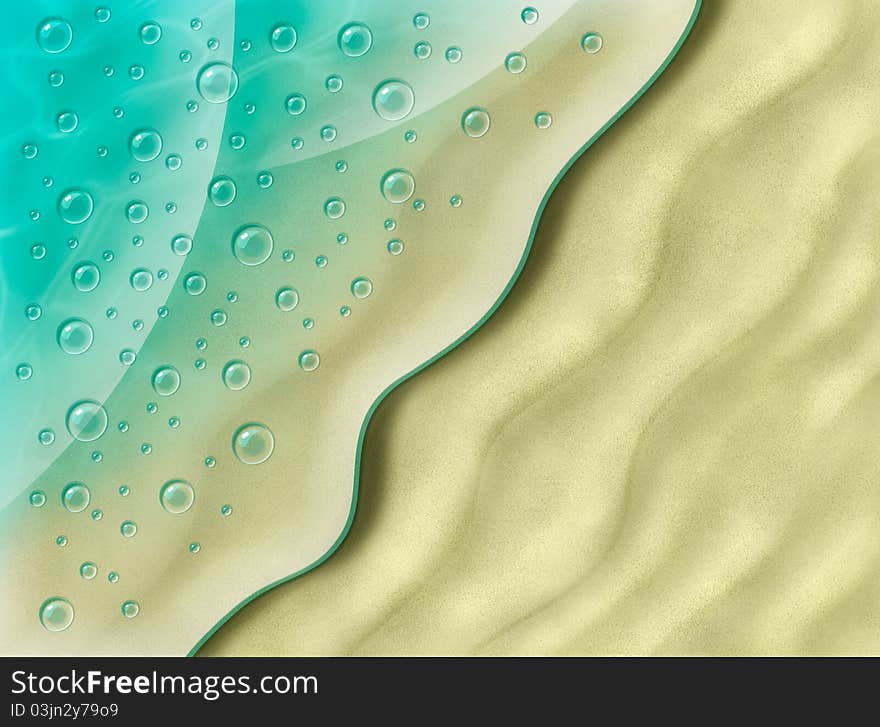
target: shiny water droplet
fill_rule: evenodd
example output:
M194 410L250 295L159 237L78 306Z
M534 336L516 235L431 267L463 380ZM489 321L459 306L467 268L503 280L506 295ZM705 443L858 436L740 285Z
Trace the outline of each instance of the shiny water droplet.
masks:
M151 161L158 157L163 147L163 141L161 135L155 129L147 128L142 128L132 134L129 140L129 149L132 157L138 161L145 162Z
M445 57L448 62L454 64L460 62L463 56L463 54L460 48L456 46L451 46L445 50Z
M93 198L89 193L81 189L75 188L71 188L62 193L59 197L57 204L58 213L62 220L70 224L80 224L84 222L91 216L94 206Z
M121 606L121 611L123 616L128 619L133 619L138 615L140 608L138 602L131 600L127 600Z
M181 381L180 373L174 366L161 366L153 374L151 382L152 386L156 393L162 396L169 396L174 394L179 388Z
M120 496L125 497L129 495L130 493L130 489L127 485L123 485L118 488L118 492Z
M153 275L148 269L140 268L133 271L130 276L130 282L131 286L135 291L142 292L149 290L153 284Z
M32 159L36 157L38 153L38 148L35 144L28 143L22 146L22 153L24 157L28 159Z
M276 292L275 301L278 308L283 311L288 312L294 309L298 305L299 299L298 293L295 289L288 287L283 287Z
M325 88L331 93L338 93L342 90L344 83L341 76L333 74L329 76L325 79Z
M225 517L227 517L231 515L233 511L232 505L224 504L220 509L221 514Z
M349 236L345 233L339 233L336 238L336 242L341 245L346 245L349 241Z
M61 494L61 500L63 505L66 510L72 513L78 513L86 509L90 501L90 490L85 484L78 482L71 482L64 487Z
M328 262L328 258L324 255L320 255L315 258L315 263L318 268L323 268L327 266Z
M32 377L33 373L33 369L31 365L27 363L20 363L16 368L16 374L17 378L21 381L27 381Z
M103 511L99 509L94 509L91 513L91 517L93 521L100 521L103 517ZM100 454L99 452L95 454Z
M165 160L165 166L171 171L175 171L179 170L182 166L182 158L177 154L169 154Z
M233 202L236 196L237 192L236 186L233 180L227 176L218 176L211 180L208 190L208 194L209 198L215 206L222 207L227 206Z
M232 252L238 261L247 266L254 266L262 264L270 257L274 245L273 238L269 230L262 225L252 224L240 228L232 238Z
M232 448L235 455L243 464L256 465L265 462L271 455L275 447L274 435L268 427L262 424L254 423L249 423L236 430L232 440Z
M32 506L36 508L43 507L47 500L46 496L44 491L39 490L35 490L30 493L29 497L29 501Z
M66 547L69 541L67 537L63 535L59 535L55 540L57 547Z
M294 137L291 141L291 147L296 150L300 150L304 147L304 142L302 138L298 137Z
M404 250L404 244L401 240L397 239L391 239L387 244L387 249L390 254L396 256L401 254Z
M91 580L95 578L98 572L98 569L95 563L87 561L82 563L79 570L82 578L86 580Z
M430 18L428 14L421 12L416 14L413 18L413 24L416 29L423 30L429 27L430 23Z
M206 150L208 148L208 144L207 140L203 138L198 138L195 143L197 150L202 151Z
M223 382L227 388L233 391L238 391L247 387L251 379L251 370L247 363L243 361L237 360L228 362L224 367L222 373L222 378Z
M342 317L345 318L349 317L351 314L351 310L349 306L344 305L340 307L339 312Z
M420 41L414 45L414 53L415 57L421 60L427 60L432 54L432 47L430 43L426 41Z
M41 445L45 446L49 446L54 443L55 439L55 435L54 430L47 428L41 430L38 434L38 440Z
M331 197L326 200L323 207L326 216L330 219L335 220L341 218L345 213L346 207L344 202L341 198L335 197Z
M485 109L477 107L473 107L464 112L461 121L461 126L465 134L472 138L479 138L485 135L489 131L490 125L490 117L488 113Z
M193 505L195 498L195 494L193 486L187 481L179 479L167 481L160 489L159 498L163 509L172 514L182 514L189 510Z
M181 256L187 255L191 252L193 244L192 238L187 235L176 235L171 242L171 248L174 253Z
M36 35L37 42L40 48L44 51L51 54L55 54L63 52L71 45L73 37L73 31L69 22L63 18L57 17L51 17L45 19L38 25Z
M188 549L189 549L190 553L195 554L196 554L200 551L201 547L199 543L197 542L191 542Z
M258 186L262 189L267 189L273 185L274 179L273 175L268 171L263 171L257 174L257 182Z
M221 309L216 309L210 313L210 319L212 324L218 327L225 325L228 319L226 312Z
M370 296L373 290L373 285L370 279L363 277L358 277L351 282L350 287L351 292L354 297L360 299L364 299Z
M415 191L415 181L412 175L409 171L402 169L393 169L385 173L381 179L380 190L383 197L388 201L395 204L400 204L405 202L411 198Z
M289 52L295 47L297 40L297 33L293 26L284 22L275 26L270 33L270 45L276 52L283 53Z
M41 605L39 611L39 618L40 622L45 629L52 632L58 632L63 631L70 627L74 620L74 608L68 600L60 597L53 597L44 601Z
M142 79L145 74L145 70L143 66L139 64L132 64L129 68L129 77L133 80L138 81Z
M149 214L149 209L146 203L140 200L133 200L126 206L126 216L129 221L134 224L139 224L144 222L147 218Z
M119 578L119 574L115 571L111 571L110 573L109 571L107 578L110 583L114 583L118 582Z
M392 231L396 229L397 225L396 221L392 218L388 218L383 222L383 226L386 231Z
M334 168L337 172L342 173L347 172L348 168L348 163L344 160L338 160L335 164Z
M137 532L137 527L136 523L130 520L125 520L120 526L120 533L126 538L130 538L135 536Z
M207 285L207 281L204 275L199 272L193 272L185 277L183 284L184 290L189 294L194 296L201 295L206 289Z
M306 97L299 93L292 93L285 99L285 108L290 115L297 116L303 113L307 107L307 102Z
M111 17L111 12L109 8L103 7L98 7L95 11L95 16L96 20L100 23L104 23L108 21Z
M298 359L298 363L301 369L306 372L313 372L320 366L320 356L315 350L307 350L300 353Z
M584 34L581 40L581 46L583 51L589 54L594 54L599 52L602 48L604 44L603 38L599 33L593 32L589 32Z
M71 436L80 441L87 442L94 441L101 437L107 429L108 417L105 408L98 403L90 400L82 400L73 405L69 410L66 417L66 426Z
M506 70L513 74L520 74L527 68L527 60L524 54L517 52L513 52L508 54L505 60L505 66Z
M124 349L120 352L119 357L120 363L126 366L130 366L135 362L136 358L136 354L133 350L129 349Z
M450 206L454 208L459 208L462 204L463 200L461 196L457 194L455 194L450 197Z
M364 23L354 22L346 25L340 30L337 39L339 47L343 54L350 57L359 57L367 53L372 46L373 38L371 30Z
M61 86L64 82L64 74L59 71L53 71L49 73L48 78L49 83L51 86L56 88Z
M246 144L246 139L244 135L240 133L233 133L229 138L229 143L231 147L235 150L239 150L243 148Z
M539 13L534 7L528 6L522 10L520 15L522 22L528 25L531 25L537 22L539 18Z
M202 67L197 76L197 88L200 94L207 102L216 104L223 103L232 98L238 89L239 81L237 73L230 64L222 62L212 62Z
M421 199L415 199L412 204L414 211L420 212L424 210L427 204Z
M150 21L151 22L146 22L140 26L139 35L142 42L146 45L152 45L156 43L160 40L162 33L162 29L157 23Z
M56 339L61 350L68 354L77 355L85 353L92 345L94 338L92 326L85 319L71 318L62 322L57 329Z
M403 119L412 112L415 101L415 96L412 88L404 81L397 79L388 79L379 84L374 91L372 101L375 112L382 118L389 121L395 121Z
M540 112L535 115L534 120L535 126L539 129L545 129L549 128L552 124L552 117L550 113L546 112Z
M334 125L327 125L321 128L320 133L321 138L326 142L331 142L335 140L337 135L337 131Z
M71 275L72 283L77 290L83 292L89 292L95 289L98 285L100 281L100 270L94 263L88 262L83 262L74 267Z

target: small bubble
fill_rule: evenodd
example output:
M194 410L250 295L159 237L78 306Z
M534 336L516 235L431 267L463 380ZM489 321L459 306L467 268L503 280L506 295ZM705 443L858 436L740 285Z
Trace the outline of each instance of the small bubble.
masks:
M134 618L138 615L140 607L136 601L128 600L121 605L121 611L123 616L128 619Z
M133 521L127 520L120 525L120 531L124 538L130 538L137 534L137 525Z
M329 76L325 80L325 88L331 93L337 93L341 91L343 87L343 79L339 76L334 74Z
M415 211L420 212L424 210L427 204L421 199L417 199L413 201L412 207Z
M221 514L225 517L227 517L231 515L233 511L232 505L224 504L220 509Z
M71 45L73 37L73 31L69 22L63 18L57 17L51 17L43 20L38 26L36 35L38 44L43 51L51 54L55 54L63 52Z
M413 90L409 84L399 79L389 79L378 84L373 93L372 102L374 110L378 116L387 121L397 121L403 119L411 113L414 107L415 97Z
M265 462L271 455L274 449L275 442L273 433L267 426L257 423L250 423L242 426L234 433L232 441L232 448L235 455L243 464L256 465Z
M143 321L140 319L135 319L132 323L132 327L134 330L139 332L143 329L144 325Z
M249 337L245 336L243 336L239 338L239 343L240 347L244 348L248 348L249 347L251 342Z
M130 492L130 488L126 485L121 485L118 489L118 494L123 497L129 496Z
M126 216L129 221L134 224L141 224L146 220L149 214L149 210L147 204L140 200L133 200L126 206Z
M261 225L254 224L242 227L234 235L232 241L232 248L233 254L238 261L247 266L254 266L262 264L270 257L273 249L273 238L268 229Z
M461 206L463 201L461 195L455 194L450 197L450 204L453 208L457 208Z
M448 62L454 64L460 62L462 58L462 52L460 48L456 46L451 46L445 50L445 57Z
M387 245L387 249L390 254L396 256L401 254L404 250L404 244L401 240L397 239L393 239L388 241Z
M90 490L86 485L80 482L71 482L64 487L61 494L61 500L64 507L68 512L75 513L83 512L89 504L90 500Z
M54 430L47 428L41 430L38 434L38 441L41 445L45 446L49 446L54 443L55 439L55 435Z
M351 314L351 310L349 306L344 305L340 307L339 312L342 317L345 318L349 317Z
M74 620L75 613L73 605L66 599L59 597L53 597L44 601L41 605L39 611L39 618L40 622L45 629L51 632L58 632L63 631L70 627Z
M63 535L58 535L55 540L57 547L66 547L69 541L67 537Z
M124 115L124 111L125 110L120 107L115 107L113 110L113 114L115 118L119 119L123 117Z
M335 170L340 173L345 173L348 169L348 165L346 161L342 160L338 160L335 164Z
M94 334L92 326L85 319L71 318L62 322L57 329L56 338L59 347L66 353L72 355L80 355L88 351L94 341Z
M239 44L240 49L245 52L249 52L252 48L252 42L247 39L242 39Z
M120 352L119 357L120 363L126 366L130 366L135 362L136 358L136 354L133 350L129 349L124 349Z
M192 60L192 55L190 51L186 50L181 50L178 56L179 60L183 63L188 63Z
M89 400L82 400L73 405L68 411L66 418L66 425L69 432L74 439L85 442L95 441L101 437L107 429L108 421L107 411L99 403Z
M297 116L301 114L306 110L307 102L306 97L299 93L293 93L288 96L285 101L285 108L290 115Z
M246 139L244 135L240 133L233 133L229 138L229 143L231 147L235 150L241 150L246 144Z
M22 146L22 153L24 157L28 159L32 159L36 157L38 153L38 148L35 144L28 143Z
M323 141L330 143L336 139L337 133L335 126L331 125L326 125L320 129L320 135Z
M411 198L415 190L415 181L412 175L409 171L402 169L393 169L385 173L381 179L380 190L383 197L388 201L395 204L400 204L405 202Z
M209 468L212 468L216 466L216 460L215 458L211 456L207 456L204 461L205 466Z
M276 52L283 53L291 51L297 43L297 33L293 26L288 24L279 24L274 27L270 34L270 45Z
M222 373L222 380L226 387L233 391L238 391L247 387L251 379L251 370L247 363L243 361L238 360L228 362L224 367Z
M165 160L165 167L171 171L176 171L180 169L182 165L182 158L177 154L169 154Z
M208 49L214 51L219 48L220 44L218 39L212 37L207 41L207 45Z
M298 137L294 137L291 141L291 145L293 149L297 150L301 150L303 148L304 142L302 138Z
M237 189L233 180L227 176L218 176L211 180L208 189L208 197L215 206L219 207L223 207L227 206L233 202L237 193Z
M100 521L103 517L103 511L99 509L94 509L91 513L91 517L93 521Z
M56 88L61 86L64 82L64 76L62 72L58 71L53 71L49 73L48 78L49 83L51 86Z
M130 284L133 289L138 292L144 292L150 289L153 284L153 275L149 270L142 268L134 270L130 276Z
M47 500L45 493L41 490L35 490L30 493L29 497L29 501L32 506L36 508L39 508L44 506Z
M30 253L33 259L39 260L44 258L46 254L46 247L43 245L38 243L33 245L30 250Z
M539 129L546 129L550 127L552 123L552 117L550 113L546 112L540 112L535 115L534 120L535 126Z
M250 102L246 102L243 107L245 112L249 115L255 114L256 109L255 103Z
M346 207L344 202L341 198L335 197L331 197L326 200L323 207L325 214L329 219L334 220L341 218L345 213Z
M490 116L486 110L478 107L474 107L467 110L463 115L461 121L461 126L465 134L472 138L479 138L485 135L489 131L490 125Z
M87 561L82 563L79 570L82 578L86 580L91 580L95 578L98 572L98 569L95 563Z
M47 177L43 177L42 182L43 186L47 188L51 188L53 186L54 182L53 178L49 176L45 176Z
M239 298L238 295L236 291L229 291L226 296L227 301L231 303L233 303L237 302Z
M388 218L384 221L383 226L386 231L392 231L396 229L397 225L396 221L392 218Z
M531 25L537 22L539 17L538 11L533 7L524 7L520 15L522 22L528 25Z
M427 60L432 54L432 47L430 43L426 41L420 41L414 45L414 53L415 57L421 60Z
M413 24L416 29L423 30L428 28L430 24L430 18L428 14L421 12L416 14L413 18Z
M115 70L112 65L108 65L104 66L103 71L104 75L109 78L113 76L115 72Z
M92 451L91 458L95 463L100 463L103 459L103 453L97 450L93 452Z
M162 33L162 29L157 23L150 21L141 25L139 31L139 35L142 42L146 45L152 45L156 43L160 40Z
M79 121L78 116L75 112L69 111L63 111L56 116L56 125L59 131L63 133L72 133L78 126Z
M320 366L320 356L316 351L308 350L301 352L298 358L298 363L301 369L306 372L313 372Z
M115 584L119 579L119 575L116 571L112 571L108 573L108 581L111 583Z
M104 23L108 21L111 17L111 12L108 8L104 7L100 7L95 10L95 17L99 23Z
M191 29L198 31L202 28L202 20L196 17L190 21L190 25Z
M26 363L20 363L16 368L16 374L17 378L21 381L26 381L32 377L33 373L33 369L30 364Z
M131 79L137 81L143 78L145 73L145 69L140 64L134 64L129 67L129 75Z
M304 328L308 330L312 329L314 327L315 323L314 319L310 318L305 318L302 323Z
M59 215L62 220L70 224L80 224L84 222L91 216L94 206L93 199L89 193L81 189L72 188L65 191L59 197L57 205Z
M358 57L362 56L368 52L372 46L373 38L369 27L362 23L353 22L346 25L339 31L338 38L338 45L343 54L350 57Z
M218 327L225 325L228 319L226 312L221 309L215 309L210 315L210 319L212 324Z
M129 181L133 184L139 184L142 178L140 173L134 170L129 176Z
M373 284L367 277L358 277L353 280L350 285L350 289L353 296L358 299L364 299L370 296L373 290Z
M288 312L294 309L298 305L299 299L298 291L290 287L282 287L276 292L275 301L277 306L281 311Z
M149 402L146 406L146 411L151 414L153 414L157 413L159 409L158 406L155 402Z
M195 343L197 350L205 350L208 345L206 338L198 338Z
M160 502L164 510L171 514L181 514L187 512L193 505L195 498L195 492L193 487L189 482L179 479L167 481L161 488L159 495Z
M208 144L207 140L203 138L198 138L195 143L197 150L202 151L206 150L208 148Z
M271 187L274 181L273 175L268 171L263 171L257 174L257 182L258 186L262 189L267 189Z
M583 51L589 54L594 54L599 52L602 48L604 44L604 40L600 34L595 32L589 32L584 34L581 40L581 46Z
M126 433L129 429L129 423L123 420L119 422L118 427L119 431L123 433Z
M290 249L287 249L283 251L281 256L283 261L287 263L291 262L295 259L295 255L294 251Z
M179 388L181 381L180 373L175 367L166 365L158 368L153 374L151 381L153 389L161 396L169 396L174 394Z
M118 315L118 311L114 308L110 306L105 312L106 317L111 320L115 319Z
M176 255L183 256L187 255L191 252L193 244L192 238L187 235L176 235L171 242L171 249Z
M345 232L339 233L336 237L336 242L341 245L346 245L349 241L349 237Z
M195 368L198 370L203 370L205 369L207 364L205 360L201 358L198 358L194 363Z
M169 202L165 205L165 209L167 213L172 214L176 212L177 208L176 204L173 202Z
M327 266L328 262L327 256L320 255L315 258L315 263L318 268L323 268Z
M196 554L200 551L201 547L199 543L197 542L191 542L189 545L189 549L190 553L195 554Z
M417 133L413 130L407 130L404 135L404 140L408 143L413 143L418 139Z
M198 74L196 85L201 96L207 101L214 104L223 103L232 98L237 91L239 82L237 73L229 63L219 62L212 62L202 67Z
M524 54L517 52L513 52L508 54L504 63L506 70L513 74L520 74L527 68L527 60Z

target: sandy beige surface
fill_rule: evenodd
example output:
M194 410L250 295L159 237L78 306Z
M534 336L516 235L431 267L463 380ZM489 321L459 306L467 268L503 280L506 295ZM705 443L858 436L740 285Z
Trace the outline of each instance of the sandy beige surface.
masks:
M572 168L549 202L524 273L502 308L473 338L387 397L366 434L358 513L347 540L327 564L257 599L229 621L203 648L201 654L338 654L875 653L880 651L880 199L880 12L875 3L846 0L707 0L690 40L656 86Z

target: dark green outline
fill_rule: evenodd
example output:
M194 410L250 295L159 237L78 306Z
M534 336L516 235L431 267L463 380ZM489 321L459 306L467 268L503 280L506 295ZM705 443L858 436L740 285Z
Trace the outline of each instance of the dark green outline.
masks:
M345 526L336 540L323 556L308 566L290 575L275 581L252 594L234 607L196 643L186 656L191 657L234 615L253 600L277 586L294 579L316 568L332 556L347 536L353 522L357 506L362 448L365 433L374 412L389 393L399 385L431 365L470 337L487 322L504 301L520 276L530 253L538 225L547 203L561 180L571 167L618 119L626 113L657 80L676 56L689 36L701 9L702 0L696 0L694 11L677 43L664 61L651 77L621 109L591 138L575 153L557 175L542 199L531 228L526 246L515 272L497 300L478 322L451 344L435 355L389 385L376 399L368 411L361 427L357 445L351 508Z

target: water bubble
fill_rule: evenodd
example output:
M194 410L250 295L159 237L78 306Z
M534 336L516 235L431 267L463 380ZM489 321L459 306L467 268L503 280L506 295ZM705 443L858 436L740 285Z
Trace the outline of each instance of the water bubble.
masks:
M195 17L190 21L190 25L191 29L196 30L196 31L201 29L203 24L200 18Z
M119 119L123 117L124 115L124 111L125 110L120 107L115 107L113 110L113 114L115 118Z
M322 139L326 142L331 142L335 140L337 135L337 131L334 125L326 125L320 129L320 135Z
M180 169L182 165L182 158L177 154L169 154L165 160L165 166L171 171L176 171Z
M80 574L83 579L87 580L91 580L95 578L98 572L98 569L95 563L87 561L81 564L80 569Z
M130 520L125 520L120 526L120 533L126 538L130 538L135 536L137 532L137 527L136 523Z
M450 204L453 208L457 208L461 206L463 201L462 196L455 194L450 197Z
M169 417L168 423L170 428L175 429L179 428L181 422L179 418L175 416Z
M268 171L261 171L257 176L257 182L258 186L262 189L267 189L273 185L274 179L273 175Z
M180 256L185 256L192 250L193 242L192 238L187 235L176 235L171 242L171 248L174 253Z
M224 504L220 509L221 514L225 517L227 517L231 515L233 511L232 505Z
M38 153L38 149L36 145L29 143L22 146L22 153L24 157L28 159L32 159L36 157Z
M316 370L320 364L320 355L315 351L309 350L301 352L298 358L298 363L301 369L306 372L311 372Z
M73 355L79 355L86 352L92 345L94 338L94 333L91 325L82 318L70 318L62 322L57 329L56 339L59 346L64 352Z
M111 320L115 319L118 314L118 312L115 308L111 307L107 309L105 313L107 318Z
M94 509L91 513L91 517L95 522L100 521L103 517L103 511L99 509ZM100 455L100 451L93 454Z
M413 90L406 82L398 79L390 79L382 82L375 89L373 94L372 103L375 112L382 118L389 121L395 121L403 119L411 113L414 107L415 97Z
M197 542L191 542L189 546L189 550L192 554L196 554L200 551L201 547L199 543Z
M421 12L416 14L413 18L413 24L416 29L423 30L427 28L430 24L430 18L428 14Z
M208 190L208 194L209 198L215 206L222 207L227 206L233 202L236 196L237 191L236 186L233 180L227 176L218 176L211 180Z
M89 292L95 289L98 285L100 281L100 270L93 262L84 262L77 265L72 272L71 277L74 287L81 292Z
M299 299L298 293L295 289L288 287L283 287L276 292L275 301L277 306L281 311L288 312L294 309L298 305Z
M307 102L306 97L299 93L292 93L285 99L285 107L288 113L295 116L302 114L306 110Z
M350 285L350 289L353 296L358 299L364 299L370 296L373 290L373 285L370 279L363 277L358 277L353 280Z
M221 309L216 309L210 313L210 319L212 324L218 327L225 325L228 319L226 312Z
M75 188L71 188L62 193L58 198L57 207L60 218L70 224L80 224L84 222L91 216L94 206L93 198L89 193L81 189Z
M539 14L537 10L533 7L528 6L524 8L521 12L520 16L524 24L530 25L536 23L539 18Z
M303 149L304 142L302 138L298 137L294 137L291 141L291 145L293 149L298 150Z
M445 57L448 62L454 64L460 62L463 56L462 52L460 48L456 46L451 46L445 50Z
M137 81L142 79L144 77L145 71L144 67L139 64L132 64L129 68L129 77L133 80Z
M161 488L159 497L162 507L168 512L172 514L180 514L184 513L190 509L194 503L195 495L194 490L191 484L184 480L177 479L166 482Z
M55 435L54 430L47 428L41 430L38 434L38 441L41 445L48 446L54 443L55 439Z
M474 107L465 111L461 120L461 126L465 134L472 138L479 138L485 135L488 131L490 127L490 117L488 113L484 108Z
M201 358L198 358L194 363L195 368L198 370L204 370L206 366L207 365L205 360Z
M51 86L56 88L61 86L64 82L64 74L59 71L53 71L49 73L48 78L49 83Z
M109 151L107 147L102 145L103 146L98 146L96 150L97 155L102 158L106 157L108 155Z
M57 17L51 17L45 19L38 25L36 34L37 42L41 49L46 52L52 54L60 53L66 50L71 44L73 37L73 31L69 22L63 18Z
M335 220L341 218L345 213L346 206L343 200L337 197L331 197L325 201L323 209L326 215L329 219Z
M233 391L238 391L247 387L251 379L251 370L247 363L243 361L238 360L228 362L224 367L222 373L222 379L227 388Z
M215 458L211 456L207 456L204 461L205 466L209 468L212 468L216 466L216 460Z
M506 70L513 74L518 74L523 72L527 66L527 60L524 54L520 52L513 52L508 54L504 63Z
M593 54L597 53L602 49L604 42L603 38L599 33L593 32L588 32L581 38L581 46L583 51L589 54Z
M142 42L146 45L152 45L156 43L160 40L162 33L161 27L156 22L149 21L141 25L139 31L139 35Z
M74 404L69 410L66 416L66 427L73 438L83 442L97 441L105 432L108 424L108 416L103 406L93 400L83 400Z
M350 316L351 314L351 310L349 306L344 305L340 307L339 312L342 317L346 318Z
M265 462L271 455L274 449L274 435L268 427L262 424L250 423L242 426L234 433L232 440L232 448L235 455L243 464L256 465Z
M283 23L275 26L270 33L270 45L276 52L285 53L293 49L297 40L297 33L293 26L289 24Z
M197 150L203 151L208 148L208 144L207 140L203 138L198 138L195 143Z
M346 245L349 241L349 236L344 232L338 234L336 238L336 242L341 245Z
M417 136L416 132L412 130L408 130L404 135L405 142L412 143L417 140Z
M16 374L17 378L21 381L26 381L32 377L33 373L33 369L30 364L26 363L20 363L16 368Z
M40 622L45 629L52 632L58 632L63 631L70 627L74 620L74 609L71 603L66 599L59 597L53 597L44 601L41 605L39 611L39 618Z
M412 204L414 211L420 212L424 210L427 204L421 199L415 199Z
M243 336L239 338L239 345L243 348L247 348L249 347L251 342L249 337L245 336Z
M183 284L184 290L189 294L194 296L201 295L206 289L207 285L207 281L204 275L198 272L193 272L185 277Z
M120 363L126 366L132 365L136 359L136 354L133 350L129 349L124 349L120 352L119 357Z
M314 327L315 323L314 319L310 318L305 318L302 323L304 328L308 330L312 329Z
M78 513L84 510L89 505L90 499L90 490L85 484L78 482L71 482L65 486L61 494L61 500L63 505L66 510L72 513Z
M236 150L239 150L245 147L246 139L244 135L240 133L235 133L229 136L229 143L232 148Z
M177 209L177 205L173 202L169 202L165 205L165 209L169 214L173 214Z
M327 257L323 255L320 255L315 258L315 263L318 268L325 268L328 263Z
M535 126L539 129L546 129L550 127L552 123L552 117L550 113L546 112L540 112L535 115L534 120Z
M401 240L397 239L393 239L388 241L387 245L387 249L390 254L396 256L401 254L404 250L404 244Z
M169 396L174 394L179 388L181 380L179 372L175 367L166 365L158 368L153 374L151 382L156 393L162 396Z
M156 129L144 128L133 133L129 140L129 149L132 157L138 161L147 162L152 160L159 156L162 149L163 143L162 137Z
M269 230L262 225L252 224L240 228L232 238L232 250L235 257L238 261L247 266L256 266L266 261L271 255L273 248L273 239Z
M77 116L75 111L63 111L55 117L55 125L62 134L68 134L73 131L76 131L76 127L79 126L79 116Z
M288 263L293 261L295 258L295 254L293 250L287 249L283 251L281 256L283 261Z
M146 203L140 200L133 200L126 206L126 216L129 221L134 224L139 224L145 221L149 214L149 209Z
M158 405L154 402L149 402L146 406L147 413L154 414L159 411L158 410Z
M383 226L386 231L392 231L396 229L397 225L396 221L392 218L388 218L383 222Z
M120 496L124 497L128 496L129 493L130 495L130 488L126 485L122 485L118 488L118 492Z
M55 540L57 547L63 547L67 546L68 542L69 542L67 537L63 535L59 535Z
M140 331L142 330L144 325L142 320L140 319L135 319L132 323L132 328L136 331Z
M32 506L36 508L43 507L47 500L46 496L44 491L39 490L35 490L30 493L29 497L29 501Z
M128 600L121 605L121 612L124 617L130 619L134 618L138 615L140 607L136 601Z
M208 344L206 338L198 338L195 343L197 350L205 350Z
M414 53L415 57L421 60L427 60L432 54L432 47L430 43L426 41L420 41L414 45Z
M245 111L248 115L252 115L256 111L256 107L254 103L250 102L246 102L243 107Z
M337 93L341 91L344 85L343 80L339 75L333 74L325 78L325 88L331 93Z
M31 255L34 259L39 260L44 258L46 254L46 247L43 245L38 243L33 245L30 250Z
M405 202L411 198L415 190L415 181L411 173L403 169L393 169L385 173L381 179L380 190L383 197L388 201L395 204L400 204Z
M238 88L239 81L237 73L230 64L222 62L212 62L202 67L197 76L197 88L201 96L210 103L218 104L226 102L233 97Z
M133 271L130 276L130 282L131 286L135 291L142 292L149 290L153 284L153 275L148 269L140 268Z
M119 579L119 575L116 571L113 571L109 572L107 577L109 582L115 584Z
M220 44L218 39L213 37L208 39L207 44L208 49L213 51L218 49Z
M343 54L350 57L358 57L364 55L370 50L373 40L371 30L363 23L354 22L346 25L339 31L338 38L338 45Z
M347 172L348 168L348 163L344 160L338 160L335 164L334 168L337 172L342 173Z
M54 182L53 178L49 176L47 176L42 178L42 183L46 188L50 188L53 186Z
M240 49L245 52L249 52L252 48L252 42L247 39L242 39L239 44Z

